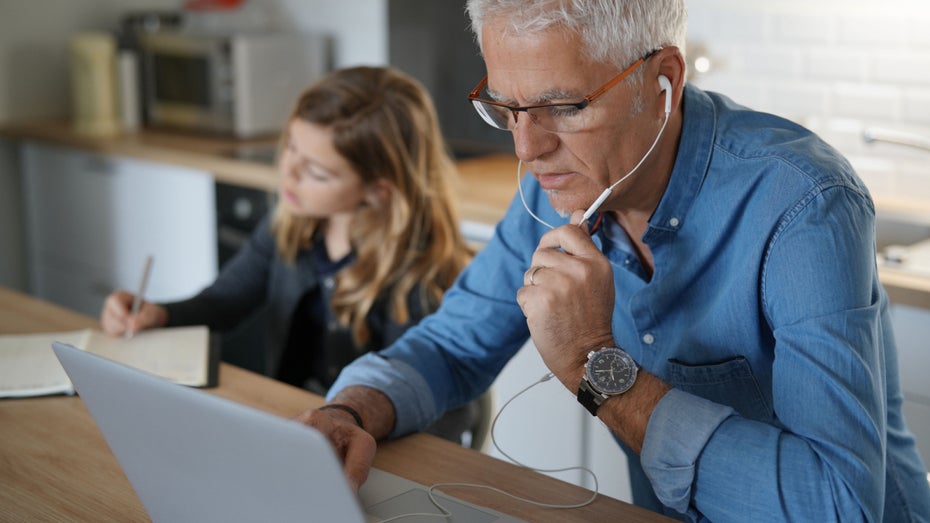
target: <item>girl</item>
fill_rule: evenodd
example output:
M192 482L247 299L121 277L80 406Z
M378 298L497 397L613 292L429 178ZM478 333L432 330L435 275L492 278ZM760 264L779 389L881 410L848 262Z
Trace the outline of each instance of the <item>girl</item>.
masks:
M424 316L437 308L444 293L473 254L461 236L449 183L457 173L441 134L433 103L420 84L394 68L358 67L335 71L310 87L298 100L282 137L278 163L281 179L277 209L259 225L248 243L223 267L216 281L193 298L173 303L143 303L138 315L131 316L132 293L117 290L106 299L100 320L105 333L116 335L161 326L205 324L215 331L228 331L262 307L268 307L267 343L263 355L267 375L323 395L344 366L365 352L385 347ZM433 432L456 441L476 413L474 405L441 422Z

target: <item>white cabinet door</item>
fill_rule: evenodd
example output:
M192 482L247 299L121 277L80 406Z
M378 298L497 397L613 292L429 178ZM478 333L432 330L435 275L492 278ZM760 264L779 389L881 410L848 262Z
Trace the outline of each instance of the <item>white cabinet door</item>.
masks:
M925 378L930 365L930 346L927 341L930 337L930 310L895 304L892 309L895 336L898 348L899 366L901 373L901 380L905 398L904 411L908 427L915 436L923 459L930 473L930 382Z
M69 148L26 142L22 151L30 281L33 292L38 296L95 316L99 313L102 297L117 287L134 291L138 284L145 257L152 254L154 263L146 296L153 300L169 300L188 296L211 282L217 274L216 224L213 180L209 173L165 164L118 157Z
M584 429L587 466L597 475L598 489L601 494L632 503L632 496L626 455L618 445L609 429L597 418L589 416L585 423ZM589 480L582 485L592 490L595 485Z
M66 261L99 264L113 257L112 235L110 231L113 221L108 204L112 198L110 194L113 171L105 157L82 152L26 143L23 147L23 182L25 193L26 226L31 262L54 258Z
M894 303L891 307L895 337L897 344L902 386L906 396L920 400L930 406L930 380L926 379L927 372L930 367L930 346L927 342L930 337L930 310L922 309Z
M582 430L583 416L590 417L558 380L554 378L532 388L512 401L500 415L495 432L496 440L502 451L523 465L537 469L553 469L583 466L585 454ZM538 380L548 372L532 341L528 341L505 367L492 386L497 412L509 400L522 390ZM584 486L586 475L578 470L547 474L562 480ZM507 460L492 444L487 453L493 456ZM573 500L550 500L549 503L571 503Z
M515 399L502 413L495 429L497 442L503 452L523 465L538 469L553 469L584 466L596 473L600 493L630 502L631 498L626 456L614 441L609 431L598 418L591 416L577 401L576 397L555 378L535 386ZM508 400L549 372L532 342L528 341L507 365L493 384L496 411L500 410ZM578 469L566 472L546 473L556 478L591 489L595 485L589 474ZM488 454L506 460L505 456L492 445L487 450ZM582 500L547 500L551 503L574 503Z

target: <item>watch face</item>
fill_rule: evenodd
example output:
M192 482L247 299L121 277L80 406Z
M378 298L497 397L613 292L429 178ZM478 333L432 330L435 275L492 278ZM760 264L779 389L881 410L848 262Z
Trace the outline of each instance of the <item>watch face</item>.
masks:
M636 364L628 354L619 348L602 348L591 355L586 368L586 374L591 385L603 394L614 395L627 391L634 383L637 371Z

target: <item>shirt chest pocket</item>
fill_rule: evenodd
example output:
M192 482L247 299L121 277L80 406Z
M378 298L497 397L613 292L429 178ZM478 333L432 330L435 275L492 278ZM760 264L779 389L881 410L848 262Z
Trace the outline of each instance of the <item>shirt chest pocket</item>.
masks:
M741 356L726 361L706 364L694 364L673 360L668 361L667 381L673 387L720 404L727 405L733 408L743 416L755 420L772 420L773 410L752 372L749 362Z

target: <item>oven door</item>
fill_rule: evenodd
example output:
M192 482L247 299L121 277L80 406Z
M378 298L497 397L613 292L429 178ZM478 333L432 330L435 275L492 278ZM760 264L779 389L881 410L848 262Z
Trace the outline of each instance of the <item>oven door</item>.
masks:
M217 182L215 186L216 192L216 214L218 249L218 260L221 268L230 259L249 241L255 228L265 216L269 214L276 204L276 195L266 191ZM267 373L266 351L268 323L270 318L266 305L263 306L232 330L223 333L221 338L222 356L223 361L259 373Z

